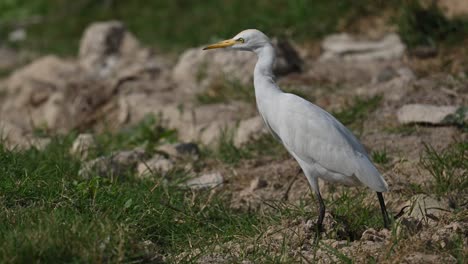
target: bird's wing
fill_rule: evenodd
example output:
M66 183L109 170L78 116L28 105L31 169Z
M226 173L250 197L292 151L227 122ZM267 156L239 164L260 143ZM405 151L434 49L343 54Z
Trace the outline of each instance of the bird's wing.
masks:
M365 185L377 191L387 191L388 187L385 181L370 160L364 148L352 133L329 113L317 106L295 95L286 93L280 96L276 106L276 115L272 119L271 128L279 135L286 147L301 159L306 162L316 162L328 170L342 174L346 176L355 176Z

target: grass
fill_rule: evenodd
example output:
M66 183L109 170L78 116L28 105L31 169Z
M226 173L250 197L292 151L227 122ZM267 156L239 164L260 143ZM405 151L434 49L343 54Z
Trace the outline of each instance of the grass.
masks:
M0 263L59 262L74 262L78 263L101 262L119 262L142 261L150 257L142 253L141 242L148 240L155 244L156 251L148 254L177 254L194 244L202 247L214 243L221 243L252 232L257 221L255 216L247 213L236 213L228 208L222 196L209 197L209 193L191 193L170 184L164 185L157 182L129 180L112 182L106 179L95 177L88 180L80 179L77 175L80 163L68 154L71 138L55 139L43 152L34 149L10 151L0 145L0 212Z
M468 19L456 18L450 19L444 16L443 12L438 7L436 2L432 2L428 7L423 7L419 1L408 1L403 5L401 5L401 10L396 22L401 36L404 42L411 48L419 46L427 46L436 47L445 44L453 44L461 42L464 39L468 32Z
M241 1L232 1L228 3L212 0L202 2L186 1L150 1L78 0L71 3L59 0L39 0L33 1L5 0L0 3L0 33L6 34L20 25L26 25L28 36L27 40L18 46L50 53L76 54L81 34L87 26L94 21L113 20L122 20L135 35L144 42L167 51L178 51L182 49L208 43L217 39L229 37L246 28L257 28L271 35L281 36L286 35L299 41L320 39L325 35L352 27L354 22L358 23L362 17L378 16L390 9L395 14L393 21L388 21L389 24L396 24L406 43L410 46L440 41L460 39L468 24L464 19L450 20L445 18L438 9L432 7L426 10L412 1L372 1L368 0L354 1L349 0L333 1L318 0L313 2L304 0L288 1L275 0Z
M87 263L106 262L144 262L165 257L167 261L194 262L201 256L194 254L180 255L184 253L196 253L195 247L206 253L219 248L229 250L229 241L240 243L261 236L270 226L278 226L286 220L295 219L305 214L304 204L296 206L273 201L269 203L274 210L270 213L253 213L238 211L229 208L229 197L218 192L194 192L178 187L179 180L187 176L181 173L170 182L164 185L162 177L156 177L156 181L138 180L130 177L113 181L95 176L88 179L82 179L77 175L80 165L80 161L71 156L68 151L75 136L56 138L43 150L32 149L24 150L8 150L0 143L0 234L0 263L59 262ZM288 259L289 242L285 241L281 252L264 251L264 244L256 250L245 250L245 259L260 260L268 260L278 263ZM335 202L333 208L343 208L345 199Z
M95 150L94 157L111 154L112 152L125 149L130 149L138 147L144 147L146 151L151 154L155 151L155 146L164 143L174 143L177 139L177 131L172 129L168 129L161 126L159 117L150 114L145 116L138 124L124 128L116 132L108 131L98 134L96 138L97 143L97 147Z
M444 123L451 124L456 126L461 130L465 132L468 132L468 124L466 116L468 113L468 107L464 106L466 107L461 107L453 114L448 115L443 121Z
M383 150L379 150L373 151L371 155L372 159L375 163L382 164L382 165L387 164L390 160L390 159L387 152L385 148Z
M338 120L346 126L348 126L353 130L361 129L363 122L371 112L373 112L379 105L382 99L382 96L375 96L370 98L364 99L356 97L351 104L349 102L347 107L341 110L332 113Z
M305 39L316 38L337 30L338 23L351 17L346 15L353 10L358 11L367 9L368 0L358 4L353 1L326 1L322 0L311 2L303 0L288 2L277 0L271 1L261 0L253 2L243 1L232 1L228 3L212 0L202 2L178 1L171 1L167 0L146 2L138 0L129 2L102 0L95 1L85 0L80 0L70 3L58 0L41 0L25 3L15 0L7 0L0 3L0 26L5 30L13 29L14 25L24 23L35 16L41 17L38 23L29 26L27 46L41 50L70 54L76 52L79 38L87 25L93 21L115 19L124 21L132 32L145 42L172 50L206 43L216 38L223 38L234 35L243 29L255 27L271 34L281 34L285 32L298 38Z
M420 161L422 166L429 171L433 178L432 189L438 195L443 195L454 191L461 193L465 192L468 187L468 142L457 142L439 152L435 150L432 146L425 144L425 152L422 156Z
M342 191L339 197L330 201L332 202L325 202L334 218L341 227L335 228L335 232L334 236L336 236L338 240L348 240L352 241L360 238L362 234L366 229L371 228L378 230L383 227L383 221L377 201L377 197L375 197L376 202L372 204L366 204L364 200L367 194L366 192L361 192L354 194L347 191Z

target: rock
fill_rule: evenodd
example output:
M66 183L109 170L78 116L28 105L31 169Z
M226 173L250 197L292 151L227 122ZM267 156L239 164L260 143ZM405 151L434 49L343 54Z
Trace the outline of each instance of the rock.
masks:
M256 190L264 188L268 186L268 182L265 180L261 179L258 177L251 181L248 191L250 192L254 192Z
M432 219L436 218L440 218L442 215L447 213L451 211L447 203L444 203L424 194L420 194L422 195L417 195L412 197L410 201L410 206L409 216L414 217L418 219L424 220L429 217Z
M223 184L224 180L223 176L218 172L214 172L216 173L203 174L203 175L193 179L188 180L184 185L192 189L196 189L213 188L221 186Z
M0 121L0 139L4 140L4 142L7 148L13 148L19 146L24 146L24 144L27 140L26 139L26 130L14 123L8 122L1 120Z
M397 112L397 117L399 122L403 124L416 123L420 123L433 124L437 125L444 124L444 120L447 116L455 114L459 107L455 106L439 106L419 104L408 104L400 108Z
M358 40L346 33L339 34L336 34L326 37L322 43L322 47L324 51L320 58L321 61L332 60L359 61L382 60L389 60L400 59L403 55L405 50L405 46L397 34L392 33L385 36L379 40Z
M263 135L269 133L265 125L263 119L259 116L255 117L241 121L238 128L234 138L234 145L238 147L243 145L253 139L258 139Z
M361 240L364 240L376 242L384 242L387 238L391 237L391 234L389 230L385 229L379 232L372 228L370 228L366 230L362 233Z
M403 211L403 215L398 219L399 223L408 230L410 234L415 234L421 230L424 225L435 225L440 219L444 215L451 211L450 210L448 204L444 203L424 194L419 194L414 196L401 207L401 211ZM397 231L399 233L401 230L400 226Z
M49 138L39 138L35 137L37 138L32 138L29 142L30 147L32 147L36 148L36 149L41 151L45 149L51 142L52 140Z
M202 92L209 87L219 82L220 79L245 85L251 85L253 76L253 71L257 58L251 54L244 52L238 52L227 50L223 50L203 51L201 47L186 50L180 57L172 72L172 76L178 86L189 94L197 94ZM302 63L295 49L286 40L275 40L273 44L278 55L274 70L278 77L293 72L299 71Z
M160 155L156 155L151 158L151 159L144 162L140 162L137 167L138 175L140 178L144 178L152 174L156 173L165 174L172 170L174 166L173 162L168 159L167 159Z
M79 134L78 136L73 143L71 148L70 151L71 154L78 157L83 160L87 159L89 155L89 151L96 147L95 137L91 134Z
M109 76L119 63L119 57L130 54L135 54L139 47L139 43L133 35L127 31L123 23L116 21L107 21L105 22L96 22L91 24L85 31L80 43L79 54L79 64L87 71L93 73L101 77Z
M21 42L25 40L26 40L27 36L26 30L23 28L19 28L15 30L14 30L8 34L8 41L13 42Z
M188 143L166 144L162 145L157 148L157 152L158 151L162 152L172 157L181 158L185 156L192 156L197 157L200 153L199 146L195 143L190 142Z
M139 161L140 161L144 158L145 154L144 150L140 149L134 149L136 150L125 151L121 151L109 157L101 157L87 162L83 164L78 174L80 176L84 178L89 178L94 175L102 177L108 177L113 179L122 177L127 172L135 168Z
M191 143L191 142L189 143L180 143L175 145L175 148L177 152L181 155L193 155L198 156L200 153L200 151L197 144L195 143Z
M206 145L214 144L218 143L223 132L233 130L238 122L240 120L251 114L254 111L252 107L246 103L242 102L236 102L234 103L226 104L222 103L197 106L190 111L186 111L179 120L171 120L172 126L178 129L180 137L183 141L199 141Z
M13 95L17 95L21 92L22 98L17 99L19 104L23 105L29 102L34 105L40 104L43 101L47 100L48 95L53 91L62 89L67 83L71 76L75 76L80 74L79 68L71 61L63 60L53 55L49 55L38 59L26 66L14 72L9 79L7 86L8 87L7 92Z
M69 115L69 105L65 103L65 99L71 100L75 101L77 99L70 96L65 96L66 91L72 82L70 79L79 78L81 72L74 63L60 59L54 56L48 56L39 59L32 63L14 72L8 80L6 93L8 98L1 107L1 112L4 112L8 119L13 120L24 120L21 125L26 127L31 125L32 120L34 126L45 126L52 129L61 131L65 127L74 120ZM24 116L30 116L26 120Z
M461 17L462 18L468 15L468 2L465 0L437 0L435 1L425 1L427 6L429 6L434 2L436 3L438 7L442 10L443 14L449 18Z

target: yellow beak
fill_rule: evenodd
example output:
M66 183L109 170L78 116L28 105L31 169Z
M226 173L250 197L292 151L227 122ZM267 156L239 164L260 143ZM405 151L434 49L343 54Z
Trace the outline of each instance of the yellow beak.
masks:
M225 40L208 46L202 49L205 50L211 49L224 48L229 47L234 45L237 42L233 39L228 39L230 40Z

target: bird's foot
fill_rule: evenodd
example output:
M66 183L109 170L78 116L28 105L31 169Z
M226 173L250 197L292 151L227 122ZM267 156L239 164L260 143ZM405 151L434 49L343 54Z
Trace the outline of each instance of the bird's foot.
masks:
M320 241L322 237L322 235L324 231L322 226L320 225L319 227L317 224L315 233L313 243L314 246L317 246Z

